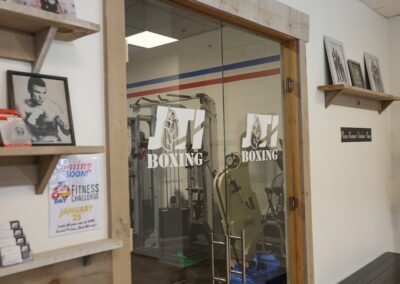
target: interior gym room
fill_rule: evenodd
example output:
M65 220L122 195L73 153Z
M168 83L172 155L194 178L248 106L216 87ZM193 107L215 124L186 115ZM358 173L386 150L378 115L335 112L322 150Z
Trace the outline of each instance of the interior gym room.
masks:
M396 284L400 282L400 143L400 0L392 0L24 0L0 0L0 284L286 284L366 284Z

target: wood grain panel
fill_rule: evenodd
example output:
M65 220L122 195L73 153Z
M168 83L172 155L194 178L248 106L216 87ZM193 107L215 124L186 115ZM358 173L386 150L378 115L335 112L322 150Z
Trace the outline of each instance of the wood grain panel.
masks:
M236 0L232 1L220 0L169 0L171 1L220 19L226 22L244 27L281 40L301 39L305 41L309 40L309 19L308 15L302 13L278 1L273 0L265 1L260 0L250 1Z
M33 65L33 69L32 72L35 73L40 73L40 70L43 64L50 47L55 37L57 32L57 28L52 26L36 33L35 38L35 49L36 59Z
M292 92L285 91L284 101L285 121L285 158L286 164L285 169L286 173L285 177L287 186L288 196L294 196L298 201L298 209L288 212L288 240L290 255L289 261L290 273L290 283L304 283L305 279L304 246L303 216L304 208L302 189L302 173L300 139L300 115L299 111L300 105L300 98L298 66L298 45L297 41L290 41L282 45L283 49L283 75L290 78L294 81L294 88Z
M108 199L109 205L109 219L110 237L122 240L124 245L121 249L113 251L112 258L113 283L124 284L131 284L130 225L128 161L127 112L126 81L126 55L125 51L126 47L125 36L125 17L124 0L105 1L103 3L105 11L104 23L105 29L105 58L106 84L105 88L106 92L106 102L107 164Z
M17 265L1 268L0 269L0 277L11 275L59 263L75 259L80 259L91 256L104 252L113 250L118 248L122 246L122 242L118 240L105 239L86 243L57 249L35 254L35 252L33 256L33 261L28 262Z
M307 74L307 67L306 44L304 41L299 41L298 51L299 65L300 96L301 112L301 122L300 126L301 130L300 144L302 153L301 157L302 167L303 205L303 213L304 242L304 251L303 253L305 261L305 283L312 284L315 282L314 277L313 243L312 226L311 179L310 154L309 129L308 93Z
M81 259L77 259L32 270L0 278L0 284L87 284L91 283L98 284L107 284L116 283L118 282L112 282L111 261L111 252L107 252L96 255L91 265L83 267Z
M56 166L61 156L59 155L52 155L48 156L40 156L38 159L38 178L39 182L36 186L36 194L43 194L51 177Z
M65 155L86 154L90 154L103 153L105 148L102 146L42 146L38 147L0 147L0 160L6 157L26 157L33 156L54 155Z
M56 39L64 41L72 41L81 37L98 32L100 28L98 24L93 23L78 19L76 17L68 15L61 15L41 10L36 8L4 1L0 1L0 26L14 30L20 31L26 33L36 33L52 26L58 28L58 31L56 35Z

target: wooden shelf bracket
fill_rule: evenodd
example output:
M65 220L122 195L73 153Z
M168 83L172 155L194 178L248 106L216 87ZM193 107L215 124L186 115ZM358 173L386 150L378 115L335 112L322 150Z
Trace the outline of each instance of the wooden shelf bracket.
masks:
M0 1L0 36L2 40L0 42L0 57L14 60L18 60L32 63L32 69L34 73L39 73L50 46L54 39L68 42L96 33L100 30L100 25L82 20L70 15L61 15L9 1Z
M83 257L83 266L88 266L92 263L94 258L95 258L95 255L91 254L93 255L88 255Z
M335 99L343 92L341 91L326 91L325 96L325 108L328 108L329 105L333 104Z
M381 103L381 111L380 109L379 114L381 113L389 107L393 102L394 101L385 101Z
M66 155L96 154L104 152L104 146L44 146L42 147L0 147L0 186L36 185L35 190L36 194L43 194L54 170L61 156Z
M61 156L62 155L52 155L50 156L42 156L38 157L38 170L39 180L37 185L36 186L36 194L40 195L43 194L51 176Z
M32 72L35 73L40 73L40 71L46 57L52 42L53 42L57 33L57 27L52 26L40 31L35 34L35 54L36 58L32 65Z

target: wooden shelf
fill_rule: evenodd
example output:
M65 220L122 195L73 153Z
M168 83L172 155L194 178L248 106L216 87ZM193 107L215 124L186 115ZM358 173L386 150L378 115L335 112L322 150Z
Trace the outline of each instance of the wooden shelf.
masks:
M0 1L0 57L30 62L33 63L33 72L39 73L41 66L51 44L54 39L68 42L100 31L100 25L82 20L70 15L61 15L41 10L37 8L31 7L9 2Z
M360 88L341 84L336 85L329 85L319 86L318 89L325 92L325 106L326 108L332 105L337 105L364 109L375 110L381 113L394 101L400 101L400 96L396 96L388 94L375 92L370 90Z
M32 184L36 185L36 194L43 194L50 178L59 160L62 155L92 154L101 153L105 150L103 146L48 146L44 147L4 147L0 148L0 186L11 186Z
M78 245L67 247L33 255L33 261L20 264L4 268L0 268L0 278L6 276L10 275L55 264L79 258L83 258L83 265L89 265L91 262L91 258L96 254L117 249L122 247L122 241L118 240L108 239L97 241Z

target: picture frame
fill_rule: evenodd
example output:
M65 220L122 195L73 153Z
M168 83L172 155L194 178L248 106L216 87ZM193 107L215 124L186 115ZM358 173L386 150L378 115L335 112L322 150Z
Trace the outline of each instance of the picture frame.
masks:
M75 139L67 78L47 75L14 71L8 70L7 76L9 104L10 108L14 109L21 113L24 122L31 135L32 146L67 145L75 145Z
M18 236L20 237L16 237L16 244L19 245L24 245L26 244L26 240L25 236Z
M75 4L75 0L12 0L15 1L19 1L22 5L39 8L45 11L51 12L59 14L73 15L75 16L76 15Z
M328 62L331 78L333 84L342 84L351 85L349 74L347 69L346 58L343 43L327 36L324 36L324 40L325 50Z
M369 84L371 90L374 91L384 93L384 88L379 61L378 57L374 55L368 53L364 53L364 59L367 77Z
M31 143L32 139L30 133L27 127L22 118L15 118L11 117L6 121L0 122L0 127L1 145L4 147L28 147L33 145Z
M366 88L365 82L362 71L361 65L360 63L353 60L348 60L348 66L351 79L352 83L353 86L361 88Z
M11 229L16 229L20 228L20 221L16 220L17 221L10 221L10 225Z
M15 229L14 232L14 236L15 238L20 237L21 237L25 234L23 234L23 229L19 228L20 229Z

